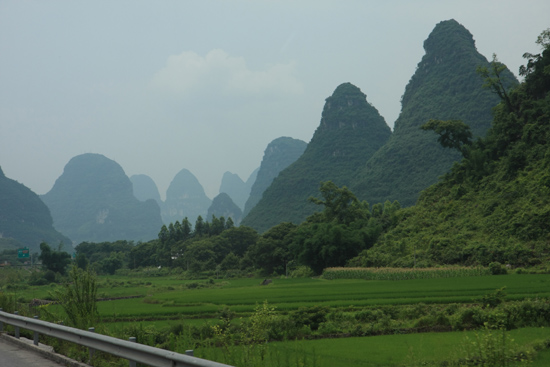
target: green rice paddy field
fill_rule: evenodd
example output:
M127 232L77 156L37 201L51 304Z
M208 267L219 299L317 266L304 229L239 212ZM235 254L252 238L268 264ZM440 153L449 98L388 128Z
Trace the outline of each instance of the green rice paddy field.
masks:
M522 275L489 276L391 281L341 280L329 280L305 278L289 279L274 279L272 283L266 286L260 286L261 279L243 279L215 281L211 288L187 289L189 283L208 284L204 281L186 281L174 279L139 279L140 284L120 278L110 278L111 286L104 285L98 290L101 295L111 297L139 295L143 298L117 300L99 303L99 309L102 316L120 318L139 318L155 316L159 318L175 315L185 318L195 318L214 314L223 306L227 306L235 312L242 313L252 312L256 306L266 300L280 311L294 310L301 307L320 306L351 308L360 308L366 306L426 303L473 303L482 296L506 286L507 300L516 300L528 298L545 298L550 296L550 275L542 274L526 274Z
M99 297L139 297L98 302L99 311L104 322L114 328L133 323L167 329L176 320L192 324L214 323L217 312L226 305L239 316L246 317L260 304L266 301L279 312L295 311L301 307L324 306L351 311L369 307L423 303L427 304L476 303L481 297L506 286L506 300L517 300L529 298L548 298L550 294L550 274L514 274L512 275L403 280L399 281L331 280L306 278L288 279L274 279L268 286L261 286L262 279L201 280L197 281L183 280L176 277L99 277ZM268 343L270 352L291 358L296 349L312 357L306 366L419 366L426 362L440 361L455 358L464 352L460 346L466 344L466 337L475 338L475 331L459 332L406 334L281 342ZM550 339L550 327L513 329L509 334L520 347ZM532 366L550 366L550 352L546 350L538 354ZM24 290L23 295L39 298L48 291L43 287ZM214 359L218 351L198 349L196 355Z
M475 340L476 332L470 331L468 332L427 333L416 334L394 335L338 339L325 339L303 342L302 347L310 354L312 363L315 356L315 365L319 367L342 366L388 367L412 365L422 366L429 362L441 362L450 358L463 356L464 351L462 346L466 344L466 339ZM510 334L514 342L521 346L550 338L550 328L524 328L524 329L512 330ZM536 367L550 366L550 353L546 351L539 355L532 365ZM297 347L295 343L282 342L274 344L273 348L292 354L293 350Z

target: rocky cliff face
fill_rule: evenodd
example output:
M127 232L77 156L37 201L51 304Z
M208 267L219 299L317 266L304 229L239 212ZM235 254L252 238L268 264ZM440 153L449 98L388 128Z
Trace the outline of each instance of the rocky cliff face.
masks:
M361 167L390 137L391 131L376 109L367 101L366 96L360 89L348 82L337 87L332 96L327 99L323 110L320 124L302 156L279 174L265 191L262 198L243 220L243 224L253 227L260 231L264 231L276 224L287 221L299 223L316 210L316 206L308 202L309 196L318 196L319 182L331 180L340 186L350 184L357 168Z
M114 241L119 240L149 240L156 237L162 225L159 205L153 200L141 202L133 196L132 184L119 164L99 154L84 154L72 158L65 167L63 173L56 181L52 189L41 197L52 213L55 228L69 236L75 244L85 241L92 242Z
M200 214L205 220L208 209L211 204L211 200L206 195L202 186L194 175L188 169L182 169L174 178L168 188L166 194L165 206L162 215L164 223L174 223L186 217L193 224Z
M6 177L0 167L0 249L19 247L28 247L32 252L39 251L39 245L43 241L55 246L62 242L67 246L71 247L71 240L54 229L53 224L53 220L49 210L39 196L22 184Z

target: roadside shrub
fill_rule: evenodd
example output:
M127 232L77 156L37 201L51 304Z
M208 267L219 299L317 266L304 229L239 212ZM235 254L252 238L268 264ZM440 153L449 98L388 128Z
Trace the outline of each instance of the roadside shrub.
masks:
M507 315L514 327L519 328L519 327L538 326L550 326L550 301L543 299L529 299L518 302L508 303L503 306L503 310Z
M382 310L376 309L365 309L355 314L355 318L357 321L366 322L373 322L380 318L384 316L384 312Z
M270 328L268 335L270 340L277 340L281 341L286 340L293 340L311 334L311 330L309 328L299 327L293 319L289 316L280 316L274 318L271 323Z
M13 313L15 309L14 308L15 302L14 297L13 295L0 292L0 308L2 308L4 312Z
M451 325L449 318L442 312L438 313L427 315L420 318L414 323L414 328L433 327L447 327Z
M291 315L295 321L298 326L309 326L312 331L318 330L320 324L326 321L326 317L330 309L326 306L314 306L312 307L304 308L304 307L292 312Z
M488 294L482 297L481 296L480 302L483 308L494 308L504 302L506 295L505 291L506 287L504 287L497 290L493 293Z
M494 275L503 275L507 274L507 270L501 263L497 262L491 262L489 265L489 269L491 274Z
M50 283L46 278L45 280L44 274L40 272L33 272L30 276L29 281L28 279L28 284L34 286L39 286L46 285Z
M423 303L419 303L417 304L408 306L404 306L400 311L398 317L402 319L408 320L412 320L417 319L427 314L427 306Z
M335 334L339 334L343 332L343 330L341 324L336 322L326 321L328 322L321 323L319 326L318 330L320 334L326 335Z
M85 329L93 325L98 318L97 303L96 305L97 295L97 286L95 274L89 269L85 271L73 265L69 273L70 283L65 283L62 288L55 289L52 295L59 303L69 319L71 324L75 327Z
M501 329L496 330L486 327L480 332L476 333L474 338L466 337L463 346L466 356L464 359L457 361L459 366L480 366L493 367L510 366L525 365L529 364L533 357L534 353L533 349L524 350L520 350L518 345L511 338L507 330Z
M301 278L310 277L314 276L314 271L313 273L312 269L307 266L300 266L293 270L291 271L289 276L291 277L289 278Z
M469 329L478 328L484 325L485 320L485 316L481 307L475 306L473 307L463 308L449 318L451 326L454 330L465 330Z

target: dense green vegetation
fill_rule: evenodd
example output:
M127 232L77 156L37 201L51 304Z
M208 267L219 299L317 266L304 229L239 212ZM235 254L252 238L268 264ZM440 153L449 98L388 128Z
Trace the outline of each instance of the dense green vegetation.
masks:
M38 251L39 245L41 241L46 241L54 243L63 242L70 246L70 240L55 230L53 226L53 220L47 207L34 192L23 185L6 177L0 167L0 250L5 249L16 249L19 247L27 247L33 251Z
M210 222L199 216L193 226L187 218L161 227L157 239L137 244L127 241L93 243L83 242L76 246L76 261L79 267L84 268L89 265L99 274L113 274L120 269L135 269L151 266L172 268L196 277L208 275L225 276L239 276L251 274L269 275L297 273L304 275L312 273L320 274L325 267L346 265L347 261L372 246L383 232L395 224L396 214L400 207L398 202L370 206L364 202L360 202L346 187L340 188L328 180L320 186L321 199L311 197L312 205L319 205L323 210L310 216L299 226L286 222L273 227L260 235L251 227L236 226L232 218L212 215Z
M141 202L133 196L132 184L120 166L115 162L99 154L84 154L72 158L65 167L63 174L59 177L51 190L41 197L51 211L55 228L65 234L76 244L85 241L115 241L119 239L136 240L148 240L154 238L159 228L162 224L158 204L153 200Z
M390 266L429 266L437 264L489 265L492 261L517 267L530 267L547 263L550 213L549 190L550 146L548 142L550 138L550 76L548 70L550 63L550 34L546 30L538 40L543 52L537 55L528 54L528 66L523 71L525 82L512 89L506 89L501 79L507 75L499 73L503 66L495 59L488 72L487 87L499 90L504 99L494 110L493 126L485 138L480 138L466 147L466 157L449 171L439 183L425 190L415 206L401 211L395 228L387 232L373 248L363 253L354 263L358 265Z
M95 278L94 274L73 268L66 283L61 287L25 285L26 272L0 273L0 283L5 291L0 298L0 307L11 311L15 303L23 314L39 314L42 320L64 320L65 324L84 328L93 324L98 332L126 339L130 336L138 337L138 342L181 352L193 348L197 356L239 366L278 365L288 366L305 365L358 366L393 366L446 365L457 366L467 358L479 358L478 350L470 347L476 343L506 343L506 347L494 352L511 364L520 356L527 362L538 352L548 347L550 305L547 300L549 275L543 274L418 279L396 281L332 280L305 278L278 278L265 287L258 278L210 280L186 280L184 274L172 275L161 269L142 270L131 274ZM80 360L87 358L87 351L42 337L42 342L48 343ZM27 308L23 303L38 297L54 297L60 304ZM112 300L97 302L97 312L91 301L80 303L76 301L93 295ZM113 358L103 355L98 365L121 365L127 361L116 362ZM345 359L341 353L352 348L376 348L368 353L362 349L349 353ZM425 349L437 343L440 347L437 352ZM124 296L137 296L129 299L115 299ZM407 347L394 347L396 343Z
M249 212L260 200L264 192L271 184L281 171L297 160L303 153L308 144L301 140L288 137L280 137L269 143L265 150L261 165L258 171L256 179L251 188L243 213L245 217Z
M436 183L439 177L449 170L454 162L462 158L458 152L441 147L434 135L422 132L419 127L431 119L446 120L461 120L470 127L473 135L477 137L485 135L491 124L491 109L499 102L499 98L490 91L483 88L483 78L475 71L479 66L488 67L489 63L486 58L477 52L473 38L469 31L453 19L438 23L424 43L425 54L419 63L415 73L411 78L402 97L402 110L395 124L392 136L384 146L372 156L368 162L364 162L360 171L350 187L358 197L373 203L398 200L405 208L414 205L421 191ZM516 83L515 77L506 69L503 73L508 79L507 84Z
M339 185L349 184L357 168L369 159L389 138L391 131L376 109L366 101L366 96L359 88L349 83L344 83L337 87L332 96L327 98L323 111L320 124L303 154L299 159L282 171L269 187L265 191L262 198L243 220L243 224L250 226L262 232L281 222L301 223L305 218L316 210L316 206L308 202L309 196L318 196L318 189L320 182L330 180Z
M187 218L160 227L157 238L148 242L84 242L76 247L76 266L64 276L68 256L44 243L41 247L42 271L29 271L10 268L0 269L0 307L11 312L18 308L24 313L39 312L44 319L64 321L79 328L96 321L100 331L121 337L137 336L139 342L179 351L195 348L197 355L241 366L268 365L364 365L365 354L348 353L344 359L323 338L346 337L349 346L378 346L371 365L424 366L520 365L530 363L536 353L544 365L550 344L548 330L550 319L548 251L550 208L550 29L538 38L541 54L526 54L527 65L520 70L526 81L511 89L506 68L494 57L492 63L478 68L487 89L502 98L495 108L493 124L486 137L473 139L475 128L453 117L445 121L436 116L415 127L416 132L436 139L443 149L451 149L463 157L438 183L423 191L416 206L402 209L398 201L372 205L360 200L346 187L328 180L321 183L319 192L301 203L316 209L299 225L284 221L259 234L253 227L236 226L231 218L198 216L193 226ZM358 89L347 83L328 100L318 132L337 135L349 125L354 130L355 113L374 113ZM33 298L52 298L60 305L26 306ZM304 156L310 151L325 155L322 138L308 146ZM348 121L344 112L358 101L364 109L353 110ZM382 348L381 344L403 343L410 348ZM94 298L126 297L96 304ZM434 349L433 332L451 332L437 335L438 347ZM314 347L320 348L325 362L319 362ZM334 150L328 156L337 157L346 150ZM467 46L469 34L458 32ZM456 24L447 22L437 26L454 28ZM81 359L82 352L69 351ZM93 270L106 276L96 277Z

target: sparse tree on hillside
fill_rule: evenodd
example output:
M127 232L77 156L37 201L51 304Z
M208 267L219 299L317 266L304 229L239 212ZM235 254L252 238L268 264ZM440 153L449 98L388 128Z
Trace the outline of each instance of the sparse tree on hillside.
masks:
M469 126L460 120L449 120L445 121L441 120L432 119L421 126L421 129L426 131L431 130L439 135L438 141L443 147L448 148L455 149L462 153L465 158L468 152L467 149L472 143L472 133Z

